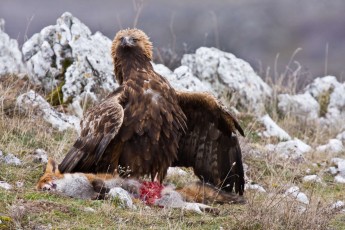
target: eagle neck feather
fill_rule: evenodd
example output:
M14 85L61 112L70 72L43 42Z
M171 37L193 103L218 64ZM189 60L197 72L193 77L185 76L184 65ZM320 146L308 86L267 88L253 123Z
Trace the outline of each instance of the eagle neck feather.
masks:
M117 78L119 84L123 84L124 82L128 81L131 75L131 71L142 70L147 70L145 71L153 70L153 69L150 58L149 58L143 53L139 50L137 49L133 49L131 50L123 50L121 53L120 51L118 57L114 59L115 67L115 74Z

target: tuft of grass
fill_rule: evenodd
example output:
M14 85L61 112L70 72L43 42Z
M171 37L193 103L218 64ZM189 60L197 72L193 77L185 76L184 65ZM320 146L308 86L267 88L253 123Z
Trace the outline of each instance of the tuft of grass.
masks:
M334 90L334 88L332 87L327 91L323 92L319 95L318 100L320 107L319 116L324 118L328 111L328 106L330 102L330 97Z

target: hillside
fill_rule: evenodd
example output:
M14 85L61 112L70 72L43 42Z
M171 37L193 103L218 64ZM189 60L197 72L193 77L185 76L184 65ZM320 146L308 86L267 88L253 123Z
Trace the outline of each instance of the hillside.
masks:
M222 101L237 117L245 131L245 137L239 137L245 165L246 183L245 204L212 205L220 209L219 215L206 213L200 214L178 209L167 209L147 206L135 200L136 209L123 208L119 199L102 201L80 200L35 190L35 186L49 156L60 162L78 135L80 120L87 109L98 102L119 85L115 82L110 52L111 40L98 32L92 34L88 27L69 13L64 13L55 24L44 28L26 41L20 51L17 42L8 36L0 24L0 94L0 229L193 229L344 229L345 207L345 122L345 82L339 82L333 75L316 78L301 91L297 91L297 75L288 68L274 81L261 78L246 61L215 48L200 47L193 53L184 55L180 66L172 70L160 64L154 64L155 70L167 78L174 88L192 91L209 91ZM165 181L180 187L196 180L191 169L183 168L184 174L170 173Z

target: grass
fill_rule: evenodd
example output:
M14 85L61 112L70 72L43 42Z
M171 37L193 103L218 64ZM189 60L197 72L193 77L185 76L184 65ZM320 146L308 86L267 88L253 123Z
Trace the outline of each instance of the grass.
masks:
M244 161L249 167L247 175L250 180L261 185L266 189L267 193L247 190L245 196L247 203L243 205L219 205L220 215L205 214L201 215L177 209L165 209L157 207L147 207L140 202L136 202L137 210L131 210L122 208L113 201L108 200L102 201L78 200L50 193L35 191L35 185L43 171L43 164L33 162L32 154L35 149L41 148L47 151L48 155L60 162L78 135L72 130L58 132L45 122L31 112L21 113L16 107L13 99L11 103L7 101L9 91L13 98L33 87L13 78L9 77L0 84L0 105L6 104L6 108L0 108L0 148L5 154L12 153L21 159L23 164L19 166L6 165L0 162L0 180L5 181L13 185L13 189L8 191L0 188L0 229L33 229L37 228L46 229L50 228L55 229L248 229L345 229L345 214L335 210L330 210L330 205L338 200L345 200L345 185L333 183L333 177L325 171L330 165L331 156L314 152L307 154L304 162L297 162L280 159L274 154L264 153L263 146L269 141L257 135L263 128L251 115L241 114L240 119L248 137L240 139L244 155ZM326 131L320 130L313 124L307 126L294 118L288 117L281 118L277 117L280 125L291 135L315 144L326 141L333 135L333 131ZM291 198L284 196L284 192L292 185L299 186L302 191L307 194L311 204L305 206ZM323 184L308 183L302 182L301 178L306 175L307 169L323 178ZM192 170L188 169L189 177L172 177L167 179L180 187L196 178L191 176ZM22 187L15 186L18 181L24 183ZM275 108L271 108L272 114L276 113ZM345 153L340 153L338 157L344 157Z

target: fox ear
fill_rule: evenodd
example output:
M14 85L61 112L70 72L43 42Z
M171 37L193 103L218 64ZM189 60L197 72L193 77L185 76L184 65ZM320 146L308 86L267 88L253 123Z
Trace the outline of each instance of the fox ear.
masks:
M45 172L48 173L55 173L55 172L57 169L57 165L55 161L51 158L50 159L49 157L48 162L46 166Z

